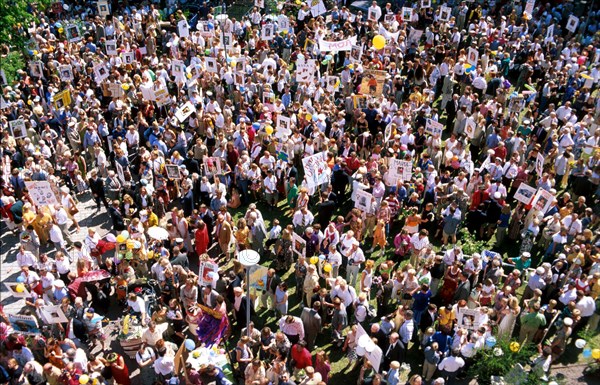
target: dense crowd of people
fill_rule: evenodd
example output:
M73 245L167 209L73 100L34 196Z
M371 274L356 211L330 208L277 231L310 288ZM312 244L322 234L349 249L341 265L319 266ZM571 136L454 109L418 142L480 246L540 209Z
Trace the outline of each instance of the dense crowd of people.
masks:
M0 115L2 164L0 209L6 236L18 236L18 244L8 252L19 264L13 294L29 293L19 315L37 318L39 331L31 334L12 314L0 313L0 383L40 385L130 384L134 369L141 383L225 385L237 380L248 385L322 385L352 371L358 385L451 384L464 377L480 351L503 339L537 346L540 354L524 365L542 378L584 330L597 331L600 318L600 247L598 224L600 192L600 41L600 10L579 8L577 2L475 1L399 1L383 4L374 1L363 11L343 2L279 3L278 15L271 15L261 0L239 20L203 3L193 15L178 8L174 2L65 2L43 11L31 6L37 22L13 27L15 35L27 40L27 65L4 83ZM110 341L105 320L115 305L143 329L134 365ZM191 350L218 345L229 354L234 376L226 376L222 366L207 362L197 367L175 363L179 345ZM259 252L265 276L250 283L237 254L249 249ZM80 210L90 195L97 215L110 215L110 234L106 235L96 218L84 218ZM49 323L45 310L58 305L67 322ZM348 366L334 371L329 356L342 351ZM2 56L18 49L2 43ZM381 349L379 363L369 353Z

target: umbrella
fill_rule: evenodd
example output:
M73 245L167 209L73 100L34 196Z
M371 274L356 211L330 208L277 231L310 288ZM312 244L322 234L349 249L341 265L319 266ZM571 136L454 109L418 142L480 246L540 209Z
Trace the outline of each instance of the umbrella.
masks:
M168 239L169 235L169 234L166 229L160 228L162 227L153 226L148 229L148 233L149 237L150 237L157 240L164 240Z
M590 75L583 73L579 75L581 76L581 77L585 79L589 80L593 79Z
M525 83L524 87L529 90L535 92L536 92L536 90L532 85L526 84Z

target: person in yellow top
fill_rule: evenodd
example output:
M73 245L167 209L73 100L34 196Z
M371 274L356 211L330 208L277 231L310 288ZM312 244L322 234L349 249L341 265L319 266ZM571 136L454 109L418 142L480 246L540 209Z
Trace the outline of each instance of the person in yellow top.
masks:
M368 252L373 252L377 246L381 249L380 253L381 257L385 252L385 248L387 244L385 229L385 221L381 218L377 223L374 230L373 235L373 242L372 247Z
M48 206L39 208L37 215L36 215L31 211L27 213L28 217L27 222L30 222L31 215L35 215L32 222L33 227L39 238L41 246L49 242L49 231L52 226L53 222L52 217L49 213ZM25 212L23 216L25 220Z
M600 273L596 272L592 276L589 280L590 293L588 294L595 300L596 300L600 294Z
M240 218L237 224L237 229L234 234L235 239L236 241L236 245L238 250L243 250L247 249L250 245L249 238L250 230L246 223L246 221L244 218Z
M450 331L456 318L455 312L450 304L440 308L438 312L438 320L440 328L445 331Z

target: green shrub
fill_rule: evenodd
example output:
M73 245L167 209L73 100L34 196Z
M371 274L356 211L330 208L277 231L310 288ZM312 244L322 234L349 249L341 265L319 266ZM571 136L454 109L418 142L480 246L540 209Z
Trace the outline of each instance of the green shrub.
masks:
M1 62L2 60L2 68L4 71L9 85L13 84L17 79L17 71L25 69L25 62L22 53L15 51L11 51L6 55L2 55Z

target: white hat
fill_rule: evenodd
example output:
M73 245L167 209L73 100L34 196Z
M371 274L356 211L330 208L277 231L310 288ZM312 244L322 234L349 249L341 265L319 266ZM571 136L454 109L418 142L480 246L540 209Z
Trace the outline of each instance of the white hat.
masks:
M522 256L526 258L530 258L531 256L532 255L528 252L524 252L523 251Z
M65 285L64 281L59 279L60 280L54 280L53 285L58 288L64 288L65 286Z
M563 324L566 326L572 326L573 324L573 320L571 318L567 317L563 320Z
M60 189L62 193L68 194L70 191L68 187L66 186L62 186Z
M497 191L497 192L494 193L493 198L497 200L501 199L502 195L501 193Z
M540 266L540 267L537 268L536 271L537 274L540 275L545 273L545 269L544 268Z
M558 259L562 260L566 259L566 255L564 253L560 253L558 257Z
M177 243L182 243L185 241L181 238L176 238L175 241Z

